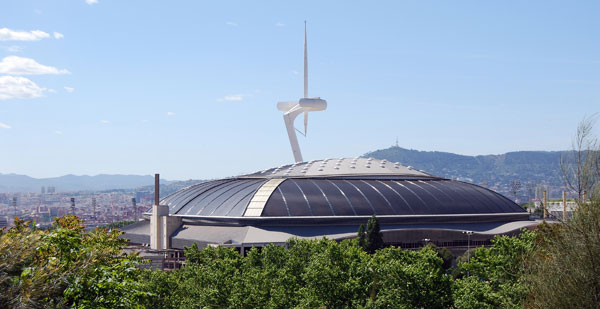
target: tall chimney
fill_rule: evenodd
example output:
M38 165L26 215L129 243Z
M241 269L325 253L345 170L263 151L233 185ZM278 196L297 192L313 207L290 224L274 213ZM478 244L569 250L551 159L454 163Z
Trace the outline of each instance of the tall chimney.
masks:
M133 197L131 199L133 210L134 216L134 220L136 221L138 220L137 207L136 203L136 199L137 198Z
M150 239L151 243L151 249L160 250L170 249L170 237L176 229L177 230L182 224L182 217L172 216L169 213L169 207L166 205L160 205L159 186L159 174L155 174L155 202L151 209L153 209L150 222L151 228L151 235Z
M159 200L160 196L159 191L160 187L159 180L159 174L155 174L155 186L154 201L154 205L159 205Z

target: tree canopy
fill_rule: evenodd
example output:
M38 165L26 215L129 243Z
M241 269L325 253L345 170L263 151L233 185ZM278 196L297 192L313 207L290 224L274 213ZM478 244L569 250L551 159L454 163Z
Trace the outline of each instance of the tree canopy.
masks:
M120 232L116 231L109 232L105 229L96 229L86 233L81 220L74 216L69 215L56 219L53 228L46 230L35 229L35 224L15 218L14 227L7 230L0 230L0 301L1 308L58 307L132 308L139 307L139 302L152 294L142 289L139 279L138 258L124 253L120 250L125 244L124 240L118 238Z

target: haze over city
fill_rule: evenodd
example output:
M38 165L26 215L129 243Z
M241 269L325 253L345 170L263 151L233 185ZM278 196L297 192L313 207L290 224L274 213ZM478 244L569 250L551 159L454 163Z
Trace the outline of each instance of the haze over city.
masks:
M0 4L0 172L24 174L35 177L52 177L67 174L133 174L146 175L158 172L167 179L203 179L230 176L293 162L281 114L275 107L276 102L298 98L302 95L302 56L304 19L308 21L310 94L328 99L328 110L311 114L307 138L299 137L305 160L356 156L400 142L401 147L472 155L524 150L568 150L575 126L585 116L598 112L596 103L600 97L600 2L583 0L570 7L558 1L496 2L386 2L377 4L338 2L266 3L269 9L244 1L167 3L163 2L90 0L63 1L6 1Z

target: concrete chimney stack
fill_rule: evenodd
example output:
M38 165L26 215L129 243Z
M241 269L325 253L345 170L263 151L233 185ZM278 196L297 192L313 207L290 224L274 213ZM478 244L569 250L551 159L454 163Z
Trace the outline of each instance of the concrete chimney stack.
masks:
M150 222L151 230L151 249L158 250L170 249L170 235L181 226L182 221L180 217L169 216L169 209L167 205L160 205L160 198L159 194L160 190L159 178L159 174L155 174L155 200Z
M133 197L131 199L133 211L134 216L134 220L136 221L138 220L137 207L136 203L136 199L137 198Z

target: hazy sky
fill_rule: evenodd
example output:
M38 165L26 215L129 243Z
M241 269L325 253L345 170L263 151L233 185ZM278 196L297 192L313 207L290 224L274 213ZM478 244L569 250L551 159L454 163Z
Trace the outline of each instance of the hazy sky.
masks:
M277 101L296 100L302 96L303 20L308 20L310 96L320 96L328 101L328 110L310 114L307 138L299 137L305 160L355 156L399 142L400 147L470 154L494 154L520 150L567 150L577 124L583 117L600 111L600 1L296 1L212 1L58 0L1 0L0 5L0 173L17 173L40 177L97 173L148 174L158 172L167 179L202 179L235 175L293 162L293 158ZM296 127L302 127L302 117L297 118Z

